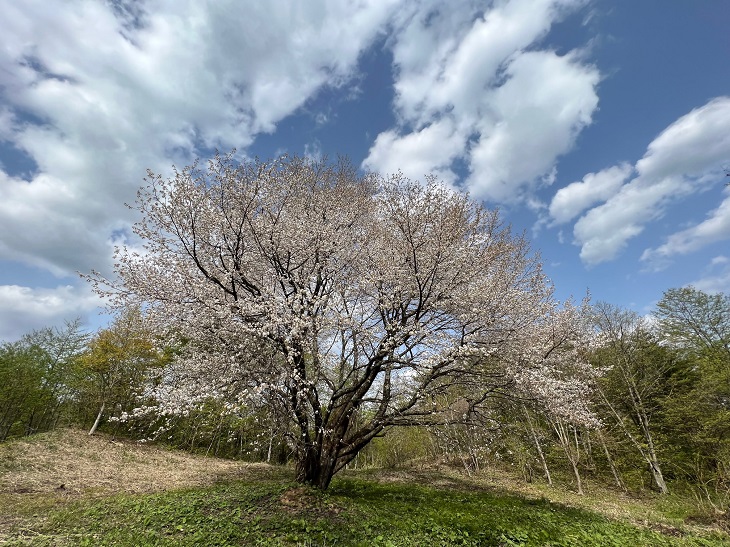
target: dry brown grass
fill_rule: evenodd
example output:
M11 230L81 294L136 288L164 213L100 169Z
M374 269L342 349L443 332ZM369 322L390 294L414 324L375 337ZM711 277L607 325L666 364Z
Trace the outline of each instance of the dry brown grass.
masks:
M41 443L38 437L15 440L0 445L0 494L59 493L71 496L76 494L107 495L119 492L132 493L150 492L205 485L243 473L246 469L260 466L200 456L178 451L166 450L127 440L114 439L100 434L91 437L79 430L64 429L45 434Z
M90 438L85 432L72 429L62 429L28 438L13 440L0 444L0 544L14 532L23 531L26 522L42 522L50 509L77 499L99 497L122 493L144 493L207 485L230 478L267 475L272 468L264 464L250 464L206 457L125 440L115 439L100 433Z

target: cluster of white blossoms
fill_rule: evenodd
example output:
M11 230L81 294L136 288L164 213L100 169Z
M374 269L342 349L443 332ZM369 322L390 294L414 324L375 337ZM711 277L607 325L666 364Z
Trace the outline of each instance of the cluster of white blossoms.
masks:
M554 305L552 311L541 321L535 324L528 342L520 346L520 352L512 359L510 370L520 391L527 397L534 399L549 414L573 424L588 427L598 427L600 423L589 405L594 383L602 371L587 360L591 351L596 347L597 335L591 323L587 299L580 308L567 301L561 309Z

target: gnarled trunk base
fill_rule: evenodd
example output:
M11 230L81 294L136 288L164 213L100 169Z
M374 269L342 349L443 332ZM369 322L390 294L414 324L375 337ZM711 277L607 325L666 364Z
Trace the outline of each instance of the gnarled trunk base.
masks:
M296 480L301 483L310 485L323 490L327 489L335 473L336 467L336 458L310 447L302 455L297 462L296 467Z

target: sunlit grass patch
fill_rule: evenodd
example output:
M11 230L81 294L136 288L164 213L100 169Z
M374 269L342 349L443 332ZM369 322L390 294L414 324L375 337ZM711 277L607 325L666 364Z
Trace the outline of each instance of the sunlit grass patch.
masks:
M17 530L13 537L18 544L127 545L387 545L395 546L436 545L549 545L557 546L723 545L727 539L718 534L701 536L680 532L673 536L609 519L598 514L537 499L529 499L481 490L440 489L414 484L381 483L353 478L336 479L330 490L323 492L277 478L262 478L255 481L231 481L207 487L149 494L119 495L103 499L81 500L54 510L35 527Z

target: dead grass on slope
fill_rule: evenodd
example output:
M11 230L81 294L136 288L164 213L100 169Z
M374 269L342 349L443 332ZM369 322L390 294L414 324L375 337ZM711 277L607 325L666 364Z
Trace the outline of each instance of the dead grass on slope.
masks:
M26 438L13 440L0 444L0 544L14 533L22 532L31 523L44 521L50 509L78 499L100 497L121 493L147 493L206 485L228 479L268 475L274 472L271 467L264 464L251 464L206 457L125 440L116 439L100 434L90 437L85 432L72 429L62 429Z
M166 450L126 440L116 440L104 435L88 436L84 431L65 429L43 434L46 438L33 437L0 444L0 494L58 493L69 496L76 495L153 492L208 484L240 474L247 468L258 467L238 462L209 458L178 451Z
M121 493L129 494L149 493L204 486L223 481L239 479L291 480L290 470L261 463L252 464L190 454L180 450L168 450L161 446L144 444L129 440L117 439L101 434L90 437L83 431L67 429L37 435L0 444L0 543L19 538L34 538L51 510L74 500L99 498ZM336 516L342 510L333 504L324 502L308 488L298 487L285 490L280 499L281 508L290 513L300 515L312 514Z

